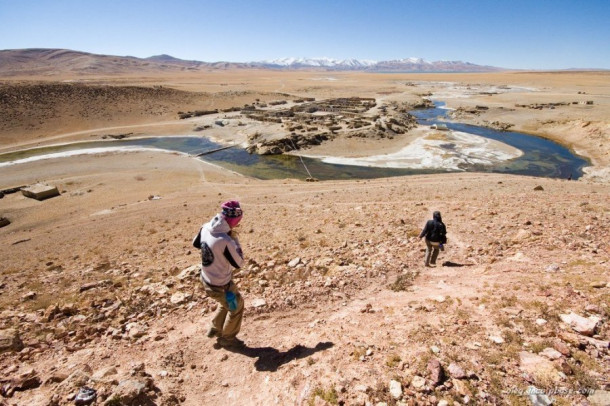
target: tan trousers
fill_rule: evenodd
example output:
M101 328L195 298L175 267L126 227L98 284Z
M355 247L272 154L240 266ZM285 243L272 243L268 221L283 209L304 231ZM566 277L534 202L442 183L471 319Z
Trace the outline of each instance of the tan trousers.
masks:
M228 290L234 293L237 299L237 309L234 311L229 311L228 304L225 297L225 291L223 287L210 286L202 279L205 291L207 296L217 301L219 305L211 321L212 326L220 333L220 336L226 339L232 339L236 337L240 330L241 326L244 308L244 301L235 284L232 280L229 284Z
M439 253L439 249L440 243L438 242L433 242L429 241L426 237L425 242L426 242L425 265L427 266L430 264L435 265Z

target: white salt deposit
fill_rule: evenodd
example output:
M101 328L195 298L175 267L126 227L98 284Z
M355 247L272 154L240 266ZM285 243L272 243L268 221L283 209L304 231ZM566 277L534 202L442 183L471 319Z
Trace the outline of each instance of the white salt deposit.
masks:
M520 150L503 143L468 133L453 131L446 135L447 139L440 140L423 137L418 138L402 149L394 153L353 158L343 157L322 157L323 162L335 164L389 168L434 169L460 170L460 165L489 165L519 157L523 154Z

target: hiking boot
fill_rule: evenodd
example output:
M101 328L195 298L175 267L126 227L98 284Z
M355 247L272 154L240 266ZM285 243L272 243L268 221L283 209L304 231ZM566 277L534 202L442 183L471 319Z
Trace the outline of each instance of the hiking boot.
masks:
M225 348L239 348L244 346L245 345L243 341L236 338L228 339L230 338L219 337L217 340L218 345Z
M218 330L214 327L210 327L208 331L207 332L207 336L208 338L219 337L219 335Z

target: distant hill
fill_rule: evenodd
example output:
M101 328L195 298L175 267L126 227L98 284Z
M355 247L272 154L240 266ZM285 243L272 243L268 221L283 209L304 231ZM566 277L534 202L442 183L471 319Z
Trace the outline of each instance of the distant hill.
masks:
M28 49L0 50L0 76L52 75L65 73L78 74L122 74L152 72L193 71L215 69L244 69L311 70L386 72L489 72L503 70L502 68L478 65L460 61L441 61L431 62L418 58L411 58L381 62L366 60L349 59L339 60L328 58L287 58L275 60L243 63L239 62L209 62L182 60L165 54L142 58L123 56L102 55L63 49L51 49L33 48Z

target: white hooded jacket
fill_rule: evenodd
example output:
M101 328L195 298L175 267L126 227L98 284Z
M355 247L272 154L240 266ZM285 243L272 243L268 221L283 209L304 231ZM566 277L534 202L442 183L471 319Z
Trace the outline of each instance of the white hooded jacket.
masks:
M200 239L202 262L202 277L206 283L216 286L222 286L228 284L231 280L233 268L240 268L244 262L242 250L237 238L233 238L227 234L231 229L222 215L218 214L210 221L202 226L194 241L194 245L198 237Z

